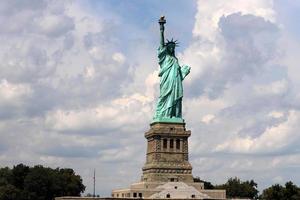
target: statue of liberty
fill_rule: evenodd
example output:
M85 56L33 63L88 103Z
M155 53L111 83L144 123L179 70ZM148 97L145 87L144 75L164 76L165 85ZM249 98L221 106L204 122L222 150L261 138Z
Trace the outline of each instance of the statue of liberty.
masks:
M160 93L157 105L155 114L153 118L153 122L166 122L183 123L184 121L182 118L182 107L183 89L182 82L187 75L189 74L190 70L190 66L180 66L177 58L175 55L175 48L178 44L177 41L169 40L165 43L164 36L164 25L166 21L163 15L159 20L160 28L160 45L158 49L158 57L159 61L160 69L158 76L160 77Z

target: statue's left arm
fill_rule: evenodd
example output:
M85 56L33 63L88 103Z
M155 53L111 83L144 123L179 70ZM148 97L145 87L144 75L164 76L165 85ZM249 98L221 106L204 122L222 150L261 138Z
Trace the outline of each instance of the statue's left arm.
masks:
M184 80L185 77L190 73L190 69L191 69L189 66L185 65L181 67L182 80Z

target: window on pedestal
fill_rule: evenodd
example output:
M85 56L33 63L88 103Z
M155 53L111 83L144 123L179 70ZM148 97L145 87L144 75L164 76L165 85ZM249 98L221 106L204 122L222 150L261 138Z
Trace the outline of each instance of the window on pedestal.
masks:
M176 149L180 150L178 149L180 149L180 140L178 138L176 141Z
M174 148L174 140L172 139L170 139L170 148Z
M167 149L167 139L163 139L163 148L166 149Z

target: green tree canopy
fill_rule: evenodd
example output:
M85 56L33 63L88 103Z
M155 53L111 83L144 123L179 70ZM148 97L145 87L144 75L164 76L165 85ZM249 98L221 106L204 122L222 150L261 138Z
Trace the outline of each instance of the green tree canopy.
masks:
M0 199L3 200L22 200L22 192L14 186L10 184L5 185L1 186L0 187Z
M19 165L14 166L12 170L12 176L13 180L12 184L19 189L23 190L24 188L24 182L25 178L29 172L29 167L22 164L17 164Z
M265 200L299 200L300 198L300 188L295 185L290 181L286 183L285 186L282 186L278 184L273 185L270 187L265 189L260 196L260 199Z
M226 191L226 196L229 198L249 198L254 199L258 197L257 182L256 184L253 180L247 181L242 182L239 178L235 177L236 178L229 178L227 182L226 183L221 185L218 185L214 188L219 189L225 189Z
M6 167L4 168L0 168L0 200L52 200L58 196L79 196L85 190L85 186L82 184L82 180L80 176L75 174L74 169L62 169L58 168L54 169L45 167L38 165L33 167L29 167L23 164L15 165L12 169Z
M12 170L10 168L6 167L4 168L0 168L0 186L4 186L7 185L12 182L13 177L12 172Z

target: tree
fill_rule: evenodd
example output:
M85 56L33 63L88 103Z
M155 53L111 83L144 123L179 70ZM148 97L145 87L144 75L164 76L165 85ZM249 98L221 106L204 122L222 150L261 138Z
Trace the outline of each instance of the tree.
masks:
M5 168L1 168L0 171L0 186L4 186L10 184L8 183L12 183L12 177L13 179L12 170L10 168L6 167Z
M257 183L254 182L254 180L249 180L251 181L246 181L242 183L245 193L244 195L250 198L258 198L258 193L259 191L257 189Z
M25 188L23 189L27 192L29 200L51 200L57 196L80 196L80 193L84 191L86 187L82 184L82 180L80 176L76 175L73 169L60 169L58 168L54 170L49 168L45 168L41 166L35 166L28 174L24 182Z
M295 200L299 200L300 198L300 188L295 185L290 181L286 183L285 186L285 192L284 192L285 194L284 195L286 199Z
M19 165L14 166L12 170L12 175L13 179L11 180L14 182L12 182L15 187L22 190L24 189L24 180L27 175L29 172L29 167L22 164L17 164Z
M48 168L43 168L45 167L39 165L32 168L26 177L24 181L24 190L28 199L29 200L49 200L53 199L54 196L53 187L52 185L55 184L51 179L53 179L53 175Z
M300 188L295 185L290 181L285 184L285 187L278 184L273 185L270 187L264 190L260 196L260 199L265 200L299 200L300 198Z
M20 200L22 199L21 195L22 197L21 191L14 186L10 184L6 184L8 185L0 186L0 199L3 200Z
M227 198L249 198L254 199L258 198L258 194L257 185L253 180L242 182L239 178L235 177L236 178L229 178L227 182L225 184L219 185L216 186L216 189L222 189L226 190L226 194Z
M52 200L58 196L79 196L85 190L85 186L82 184L82 180L80 176L75 174L74 169L63 169L55 168L57 169L46 168L40 165L29 167L22 164L13 167L13 169L7 168L0 168L0 200Z
M63 195L70 196L80 196L80 193L84 191L85 190L85 186L82 184L82 180L80 176L79 175L75 175L75 173L73 169L57 169L59 174L62 179L62 188L64 188L63 193Z

